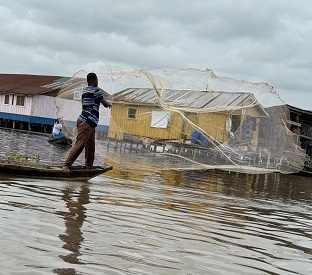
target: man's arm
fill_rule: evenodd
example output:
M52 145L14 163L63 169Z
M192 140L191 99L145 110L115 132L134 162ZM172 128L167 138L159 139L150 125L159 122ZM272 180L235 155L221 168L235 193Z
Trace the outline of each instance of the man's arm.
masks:
M112 105L106 100L103 98L99 101L103 104L103 106L106 108L111 108Z

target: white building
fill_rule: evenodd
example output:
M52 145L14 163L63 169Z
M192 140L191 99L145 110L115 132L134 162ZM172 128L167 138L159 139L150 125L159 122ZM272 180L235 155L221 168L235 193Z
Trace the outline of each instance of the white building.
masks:
M60 92L65 83L71 78L68 77L18 74L0 74L0 127L34 131L38 132L51 133L54 122L56 118L62 117L62 123L72 129L76 128L76 120L81 111L81 102L73 99L73 97L67 98L62 98L56 97ZM104 133L108 132L110 113L111 112L103 107L97 131ZM83 83L86 81L80 78L79 82Z

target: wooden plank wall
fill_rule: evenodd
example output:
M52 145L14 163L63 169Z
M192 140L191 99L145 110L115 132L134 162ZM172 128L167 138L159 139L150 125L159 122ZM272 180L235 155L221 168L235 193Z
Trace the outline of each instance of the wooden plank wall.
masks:
M172 113L171 122L170 126L167 128L151 128L151 112L157 110L162 110L155 107L143 106L130 106L134 108L138 108L137 115L137 119L128 119L128 105L123 105L115 103L112 108L111 112L111 116L109 132L109 137L112 138L123 139L123 133L131 134L142 137L147 137L155 139L180 139L181 137L182 117L176 113Z
M121 140L124 138L124 133L140 137L147 137L153 139L181 140L184 138L190 140L192 135L192 132L195 128L178 113L172 112L171 124L167 129L153 128L151 126L151 112L157 110L162 110L159 108L150 106L120 104L114 103L111 113L111 119L108 137ZM190 113L184 113L188 120L189 120L202 129L219 142L226 142L229 138L229 133L225 130L226 118L232 114L229 113ZM237 110L233 114L242 115L241 122L242 123L246 115L257 117L259 113L256 108L247 108L245 113L243 116L241 110ZM129 106L133 108L137 108L137 119L128 119L128 110ZM253 135L252 147L257 148L258 144L257 135L258 137L259 127L257 125ZM259 123L259 118L256 119L256 124Z
M12 114L29 115L31 114L32 98L31 96L25 96L24 106L17 106L16 103L16 97L17 95L10 95L10 104L6 105L4 103L5 94L1 94L0 97L0 112L8 113ZM14 102L12 106L12 97L14 96Z

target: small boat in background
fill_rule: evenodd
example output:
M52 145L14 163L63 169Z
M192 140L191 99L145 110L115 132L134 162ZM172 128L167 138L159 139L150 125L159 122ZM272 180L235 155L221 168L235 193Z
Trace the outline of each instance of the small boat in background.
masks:
M55 145L60 145L71 146L73 142L71 139L65 136L60 137L56 138L49 137L48 142Z
M72 145L72 141L70 138L66 137L65 133L62 130L63 125L59 122L61 118L57 118L54 123L54 124L51 135L48 140L51 143L57 145L61 145L70 146Z

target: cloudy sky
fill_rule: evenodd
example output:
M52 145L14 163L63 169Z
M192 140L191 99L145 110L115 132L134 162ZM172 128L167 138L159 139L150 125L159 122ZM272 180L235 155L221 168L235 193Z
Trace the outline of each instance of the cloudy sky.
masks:
M312 110L312 0L306 0L191 0L51 0L0 0L0 73L9 73L71 76L81 70L98 72L117 67L124 69L148 68L146 69L163 68L183 69L187 68L212 69L217 75L253 82L263 82L271 85L285 103L304 109Z

